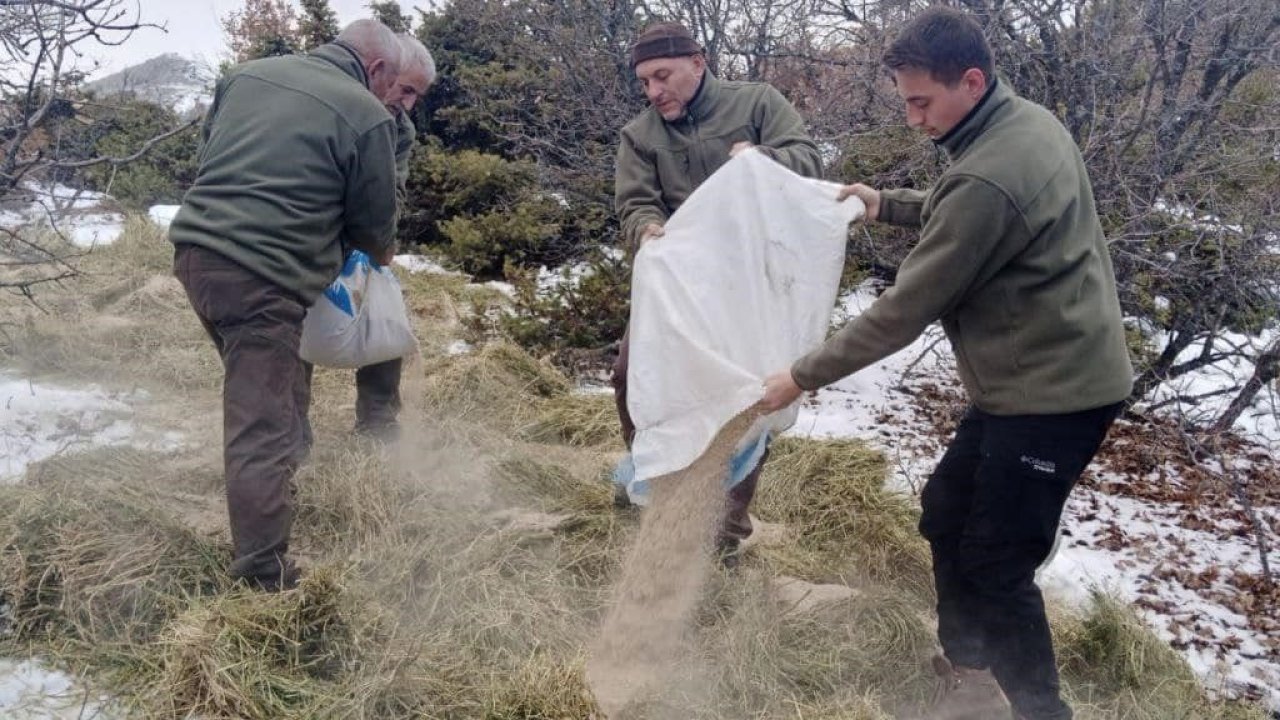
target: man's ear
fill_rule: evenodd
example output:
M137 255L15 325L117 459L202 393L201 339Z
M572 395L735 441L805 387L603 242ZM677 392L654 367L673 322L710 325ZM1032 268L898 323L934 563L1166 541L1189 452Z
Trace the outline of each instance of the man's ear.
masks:
M987 87L988 79L983 71L977 68L970 68L961 76L961 82L965 89L975 100L981 98L985 92Z
M385 71L386 67L385 59L381 58L378 58L369 63L370 64L366 67L366 71L370 79L376 75L380 75Z

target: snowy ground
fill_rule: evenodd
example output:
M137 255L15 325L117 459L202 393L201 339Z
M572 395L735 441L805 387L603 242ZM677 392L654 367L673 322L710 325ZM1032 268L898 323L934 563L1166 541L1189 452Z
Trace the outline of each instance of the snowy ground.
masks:
M1133 607L1158 634L1179 650L1211 691L1225 696L1257 698L1280 711L1280 626L1274 605L1257 607L1268 600L1252 592L1261 573L1261 562L1247 517L1231 497L1200 501L1205 496L1177 465L1160 458L1145 476L1096 469L1074 492L1064 517L1062 543L1039 579L1047 594L1058 602L1084 603L1095 589L1118 597ZM918 494L948 440L938 429L940 419L952 414L962 396L947 342L935 326L924 337L890 358L821 391L806 401L791 434L815 437L858 437L885 451L891 465L890 486ZM1276 447L1274 398L1265 395L1236 426L1265 446ZM1238 365L1235 375L1216 369L1194 375L1185 381L1200 392L1242 382L1252 368ZM845 316L856 315L874 299L869 291L862 290L844 298ZM1113 431L1112 452L1118 455L1131 449L1122 446L1143 441L1121 428ZM1257 508L1273 527L1280 526L1280 506ZM1273 566L1280 562L1274 551L1278 539L1270 532Z
M176 433L141 427L133 421L134 408L148 398L143 392L111 393L96 387L74 388L33 382L0 372L0 483L13 482L21 478L30 464L64 452L122 444L159 449L171 449L178 446L182 437Z
M61 185L43 186L28 183L20 194L18 203L0 207L0 228L16 229L20 227L51 227L76 247L87 249L112 243L119 237L123 229L124 216L117 212L105 210L101 208L108 199L104 194L78 190Z
M1168 413L1176 414L1196 423L1210 421L1225 410L1235 394L1232 390L1242 384L1252 371L1252 364L1241 358L1232 358L1220 362L1201 371L1177 378L1156 390L1151 397L1151 403L1177 400L1168 406ZM1252 408L1245 411L1236 423L1237 430L1263 443L1274 453L1280 453L1280 395L1274 387L1262 389ZM1239 347L1254 356L1275 341L1280 331L1273 329L1256 336L1247 336L1235 333L1225 333L1210 350L1216 352ZM1204 350L1203 343L1196 343L1184 350L1177 358L1176 363L1188 362L1200 356Z
M30 464L63 452L114 445L139 446L156 449L176 448L182 438L175 433L142 427L134 421L134 408L147 399L144 393L112 393L96 387L74 388L32 382L0 372L0 483L15 482L21 478ZM74 678L31 659L17 660L0 658L0 717L8 719L85 719L107 717L104 710L80 686ZM4 611L0 606L0 629L3 625Z
M59 671L49 669L37 661L0 659L0 716L10 720L104 720L110 716L100 703L80 688L75 678Z

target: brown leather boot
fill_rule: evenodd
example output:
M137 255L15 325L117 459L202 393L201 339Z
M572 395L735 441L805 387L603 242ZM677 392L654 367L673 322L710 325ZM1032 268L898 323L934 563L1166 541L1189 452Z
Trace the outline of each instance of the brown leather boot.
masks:
M929 710L923 715L917 716L917 720L1008 720L1011 716L1011 707L989 670L954 666L942 655L933 657L931 663L939 678L938 687Z

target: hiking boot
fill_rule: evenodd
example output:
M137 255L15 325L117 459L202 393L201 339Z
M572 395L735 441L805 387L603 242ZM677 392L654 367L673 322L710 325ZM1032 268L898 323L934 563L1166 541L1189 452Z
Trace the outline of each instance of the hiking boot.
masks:
M627 509L632 507L633 503L630 498L627 489L623 486L613 482L613 506L617 509Z
M931 707L925 714L917 716L916 720L1008 720L1013 712L990 670L953 666L944 656L938 655L930 661L938 677L938 685Z
M718 560L723 568L730 571L734 570L739 566L741 558L741 542L735 538L718 538L716 545L716 551Z
M285 569L277 574L269 576L257 576L242 578L240 579L252 589L270 593L277 593L297 588L301 573L298 567L290 563Z
M375 423L371 422L357 422L353 430L356 436L385 444L394 444L400 439L401 428L397 421Z

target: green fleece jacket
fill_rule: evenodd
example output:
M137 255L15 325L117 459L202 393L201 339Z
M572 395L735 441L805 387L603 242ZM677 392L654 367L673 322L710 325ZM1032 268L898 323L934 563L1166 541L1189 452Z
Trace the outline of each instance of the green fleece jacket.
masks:
M822 166L818 148L806 132L800 115L778 90L764 83L722 81L707 72L697 93L689 104L685 117L669 123L653 107L647 109L622 128L616 159L615 184L615 208L620 220L622 237L633 245L638 244L641 228L650 223L663 224L701 183L730 159L729 150L738 141L750 141L764 153L795 172L810 177L821 176Z
M409 171L409 163L416 138L416 129L408 113L401 110L395 113L396 127L396 146L395 155L396 177L396 198L398 207L403 207L407 194L407 182Z
M1125 399L1132 388L1132 374L1112 265L1082 157L1066 129L1044 108L1020 98L1003 83L996 83L976 108L940 141L952 162L930 191L883 191L879 221L922 228L918 242L899 268L896 282L864 312L791 368L800 387L814 390L859 370L910 344L931 322L939 319L952 345L963 383L976 407L996 415L1057 414L1096 408Z
M333 42L308 54L267 58L236 66L220 81L204 124L197 176L171 226L169 239L175 244L199 245L218 253L294 294L309 305L336 276L341 266L343 244L378 255L393 244L395 236L397 123L367 88L367 79L357 56L345 46Z

